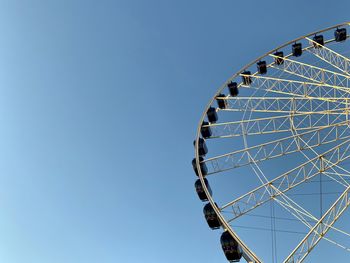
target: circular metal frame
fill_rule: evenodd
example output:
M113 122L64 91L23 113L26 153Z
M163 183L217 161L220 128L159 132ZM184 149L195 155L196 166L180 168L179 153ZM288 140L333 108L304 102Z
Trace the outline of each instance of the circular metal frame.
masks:
M346 22L318 31L313 32L288 42L270 51L259 57L250 63L246 65L228 79L218 90L213 98L209 102L205 108L199 122L197 129L195 143L195 156L198 173L199 178L202 184L204 191L207 196L209 201L222 224L222 227L229 232L242 248L244 252L243 255L244 259L248 262L261 263L262 261L243 241L236 233L231 227L229 223L221 213L220 209L215 205L215 202L207 188L204 182L204 177L200 168L200 163L198 149L198 142L201 137L201 129L203 121L205 120L206 114L209 108L214 102L217 95L221 93L226 88L228 83L241 75L242 77L242 72L249 68L266 57L271 56L275 52L301 40L309 39L308 38L321 33L339 28L339 27L350 26L350 22ZM304 258L300 261L294 261L293 254L294 250L292 253L284 262L301 262ZM334 39L330 39L325 41L324 46L334 41ZM313 48L312 43L311 45L303 48L303 51ZM347 195L348 191L338 198L344 198L345 195ZM283 57L288 59L292 54L287 55ZM267 65L267 68L271 67L272 63ZM346 99L346 106L348 102ZM316 225L314 230L318 227ZM256 73L252 74L253 77Z

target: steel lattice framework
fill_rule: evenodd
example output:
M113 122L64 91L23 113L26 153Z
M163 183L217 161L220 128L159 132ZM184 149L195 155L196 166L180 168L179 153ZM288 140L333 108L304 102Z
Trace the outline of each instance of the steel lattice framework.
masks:
M263 55L241 69L222 85L206 107L198 125L195 143L195 164L202 187L223 229L229 232L243 250L243 256L246 261L252 263L260 263L264 261L254 253L252 248L243 241L244 237L239 236L232 225L235 220L241 219L269 203L276 203L286 212L308 229L304 237L292 247L284 259L285 263L303 262L321 240L325 241L350 250L327 235L331 230L350 236L347 232L334 226L336 221L340 221L350 202L350 184L347 180L350 174L344 165L350 157L350 124L349 120L350 100L350 60L346 55L348 38L347 34L338 40L333 32L349 29L350 23L343 23L295 39ZM320 208L321 214L317 217L300 203L295 202L289 194L317 178L322 176L342 189L327 209ZM227 197L230 201L221 203L213 198L204 180L219 177L223 174L229 174L240 169L251 169L258 185L242 195ZM268 164L274 165L284 161L295 162L294 166L272 175L267 175L263 167ZM222 147L209 147L209 155L202 159L199 149L199 141L202 137L209 146L222 144ZM210 122L207 114L209 108L214 108L219 120ZM239 95L226 92L230 83L236 83ZM255 68L262 60L266 65L266 71ZM300 53L294 53L293 49L297 42L301 45ZM203 136L203 129L212 131L208 136ZM203 164L207 169L205 174L202 169Z

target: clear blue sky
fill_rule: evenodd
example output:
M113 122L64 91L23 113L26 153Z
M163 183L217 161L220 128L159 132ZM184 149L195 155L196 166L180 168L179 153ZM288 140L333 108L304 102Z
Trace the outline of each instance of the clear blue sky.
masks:
M197 124L206 103L224 81L243 65L276 46L306 33L349 20L350 1L235 1L231 0L215 1L135 1L131 0L119 1L67 1L28 1L2 0L0 4L0 199L0 263L129 263L138 261L143 263L178 262L202 263L225 262L217 239L218 234L209 230L202 216L202 206L194 191L193 184L195 179L190 162L193 157L193 141Z

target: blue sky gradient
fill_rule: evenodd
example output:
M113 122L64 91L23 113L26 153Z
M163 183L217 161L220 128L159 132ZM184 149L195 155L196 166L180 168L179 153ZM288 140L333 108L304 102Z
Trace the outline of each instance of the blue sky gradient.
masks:
M189 262L194 263L225 262L218 240L218 234L209 229L202 216L202 203L198 200L193 187L195 177L190 163L194 153L192 143L200 116L206 104L223 82L241 67L274 47L306 33L349 20L349 1L222 1L134 1L78 1L14 1L0 1L0 31L2 35L0 43L0 149L0 262L9 263L116 263L140 262L147 263L170 263Z

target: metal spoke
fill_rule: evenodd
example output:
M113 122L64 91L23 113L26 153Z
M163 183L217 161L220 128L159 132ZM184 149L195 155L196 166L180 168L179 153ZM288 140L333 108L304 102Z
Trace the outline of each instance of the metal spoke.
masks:
M304 238L286 259L283 263L302 262L322 238L323 239L345 250L350 251L348 247L325 236L330 229L349 237L349 233L333 226L335 222L350 204L350 171L346 170L350 153L350 122L349 118L350 82L350 60L331 46L350 37L345 33L350 28L350 23L343 23L293 40L268 52L242 68L223 84L211 99L204 111L198 125L195 146L195 169L205 194L224 230L228 231L242 249L244 259L249 263L263 263L234 231L230 222L267 203L277 203L294 217L309 229ZM214 186L227 181L218 174L229 174L230 169L248 166L256 176L254 186L258 182L258 187L223 205L219 199L215 201L211 195L211 190L205 177L210 175L210 181ZM294 200L288 195L297 194L311 194L298 191L312 189L313 196L319 191L320 206L311 206L304 200L307 196ZM324 205L330 203L334 195L328 196L324 200L322 182L329 182L332 193L340 194L339 189L346 189L325 214ZM285 161L287 167L293 165L294 156L296 165L285 172L281 166L265 175L263 171ZM272 258L276 249L275 235L272 231ZM275 230L274 223L275 213L271 211L271 231ZM321 212L317 219L313 214L316 208ZM312 184L317 176L321 177L317 184ZM206 150L216 143L216 148ZM238 171L248 171L247 167ZM326 38L334 33L334 37ZM216 108L214 113L210 107ZM297 191L288 192L293 189Z
M316 56L322 60L333 66L335 68L348 75L350 75L350 59L338 53L331 49L326 46L319 46L319 48L317 48L309 49L308 51ZM310 41L309 42L313 44L318 45L315 41L307 37L305 38Z
M284 138L247 148L217 156L209 158L203 161L209 167L208 175L228 170L247 165L252 163L252 158L256 163L287 155L295 152L304 151L339 140L345 139L350 137L350 129L347 122L342 122L303 133L296 136L292 135ZM300 141L302 137L305 142Z
M253 75L255 76L250 76L253 82L249 85L245 85L243 84L239 87L250 89L258 89L280 94L283 94L300 97L311 97L317 99L324 100L328 100L332 101L332 99L346 98L350 96L350 92L348 88L331 85L327 84L323 82L316 82L302 81L283 78L269 77L258 75ZM243 77L248 77L248 75L240 74Z
M279 203L284 208L297 218L304 224L311 229L311 226L305 218L304 219L305 216L314 220L317 221L317 218L290 198L273 185L271 185L275 192L279 194L278 196L274 193L266 186L265 188L268 193L269 193L270 197ZM268 181L266 177L263 172L257 164L255 161L252 166L254 172L262 183ZM345 234L349 235L349 234L342 230L340 230L332 226L328 226L331 228L343 234ZM332 243L340 246L338 243L328 238L323 238L326 240ZM283 199L285 201L278 200L277 196ZM290 211L293 210L294 212Z
M221 210L229 208L233 215L229 222L256 208L276 197L282 193L284 193L305 182L308 181L317 175L326 171L346 160L350 158L350 140L347 140L329 150L289 171L262 185L242 196L222 206ZM269 189L272 194L271 196L266 189Z
M342 111L346 111L347 107L348 99L342 99L330 101L321 100L310 98L294 97L290 98L286 97L238 97L236 98L226 97L222 99L227 100L227 108L221 110L224 111L231 111L244 112L251 111L255 112L276 113L290 113L290 108L293 108L295 113L302 113L323 112L328 113L326 112L337 110Z
M252 135L267 134L285 132L291 132L290 119L290 115L284 115L282 116L278 116L266 118L261 118L230 122L203 125L203 127L210 127L213 134L209 139L235 137L244 135ZM341 114L337 111L330 111L328 112L317 112L302 114L294 114L293 117L296 130L301 131L308 130L312 128L322 128L338 122L346 121L346 114Z
M276 69L281 70L290 74L313 82L316 84L322 84L330 89L335 89L346 93L350 93L347 89L350 85L350 77L347 75L339 73L326 69L315 66L305 63L293 60L293 59L287 57L283 58L284 62L282 65L271 64L271 67ZM304 49L311 52L315 48L311 47L311 48ZM276 58L276 55L270 54L271 57Z
M293 263L302 262L317 244L322 238L331 228L335 222L336 222L345 210L346 210L350 203L349 194L350 190L350 186L345 189L342 195L338 198L324 215L320 219L293 251L284 261L284 263Z
M292 206L287 202L284 202L275 198L274 200L279 203L282 207L293 215L297 220L301 222L311 230L312 226L309 222L311 221L304 218L307 217L312 220L317 222L319 220L318 219L304 209L302 209L304 212L301 211ZM324 236L321 236L320 233L316 232L315 233L320 236L325 240L331 243L332 244L342 248L343 249L350 251L350 248L348 248L331 239ZM326 225L329 227L333 230L347 236L350 236L350 234L346 232L331 225Z
M272 184L271 183L271 188L273 188L275 193L272 192L271 189L266 186L265 188L266 190L269 194L271 198L279 203L284 208L297 218L304 224L311 229L311 226L305 218L304 219L305 216L316 221L317 221L317 218L315 217L309 212L294 201L289 197L282 192ZM252 166L254 172L262 183L264 182L262 181L268 182L267 178L266 177L263 172L257 164L255 161ZM342 230L340 230L332 226L328 226L331 228L343 234L345 234L349 235L349 234ZM328 238L323 238L326 240L332 243L333 244L339 245L338 243ZM277 197L281 197L284 201L279 200ZM290 211L293 210L294 212ZM324 167L324 165L321 166ZM275 194L277 193L278 195ZM323 237L322 235L321 238Z
M266 91L270 93L281 94L297 97L311 97L315 99L323 100L328 101L332 101L344 98L348 98L350 94L349 91L343 88L339 88L318 83L294 80L277 78L268 77L264 77L257 75L251 77L253 80L252 84L248 86L242 84L239 88L262 90ZM240 74L244 77L246 75Z

